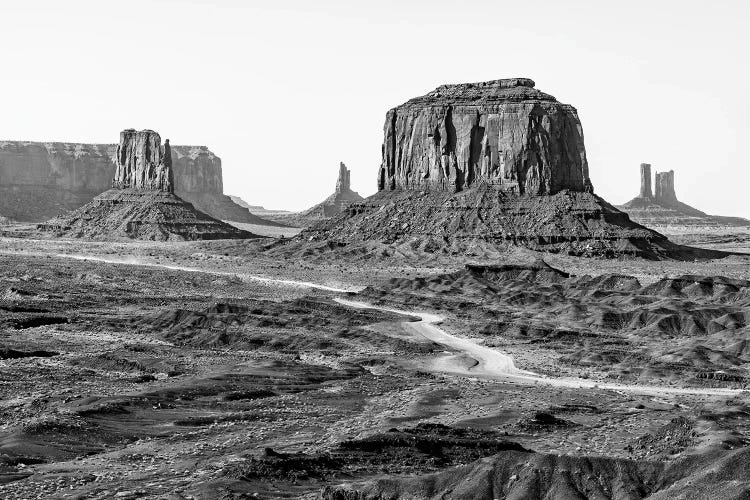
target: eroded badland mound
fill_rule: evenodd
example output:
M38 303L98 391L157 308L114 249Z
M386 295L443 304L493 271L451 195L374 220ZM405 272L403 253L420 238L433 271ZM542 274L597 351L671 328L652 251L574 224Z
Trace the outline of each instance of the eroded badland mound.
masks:
M733 227L745 227L750 226L750 220L739 217L722 216L710 215L679 201L676 196L673 171L655 173L654 180L654 187L652 191L651 165L643 162L640 166L641 182L641 188L638 196L619 208L626 212L636 222L651 227L686 226L695 228L728 226Z
M190 204L174 194L174 179L169 141L162 145L159 134L149 130L137 131L129 129L121 133L116 155L116 169L111 189L97 196L89 203L71 213L57 217L39 225L39 229L60 236L100 239L130 238L152 240L182 240L246 238L255 236L227 224L197 210Z
M382 164L378 173L378 193L360 203L352 204L340 215L309 228L296 243L308 253L333 249L366 255L377 241L380 253L455 254L489 257L511 244L538 250L588 256L695 257L697 253L670 243L665 236L631 221L628 216L594 194L589 175L581 125L575 109L534 88L533 80L518 78L470 84L446 85L388 111L385 122ZM294 250L295 242L286 248Z

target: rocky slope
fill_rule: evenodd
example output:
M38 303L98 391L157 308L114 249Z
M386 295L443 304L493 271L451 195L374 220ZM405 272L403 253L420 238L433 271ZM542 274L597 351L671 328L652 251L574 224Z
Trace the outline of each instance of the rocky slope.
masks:
M750 476L746 473L750 452L745 448L736 451L695 457L669 464L598 457L585 457L505 451L492 457L479 460L468 465L426 475L380 479L358 486L347 485L325 488L322 497L328 500L372 500L405 498L470 500L517 499L577 499L590 498L615 500L695 498L745 499L750 491Z
M174 194L174 178L172 170L172 157L168 139L162 147L159 134L150 130L137 131L129 129L121 133L115 156L116 166L111 189L95 197L92 201L68 214L59 216L39 225L40 230L60 236L81 238L106 239L128 238L154 240L178 240L246 238L255 236L231 226L197 210L190 204Z
M750 220L739 217L734 217L710 215L679 201L676 196L674 180L674 171L662 172L657 172L654 177L654 191L651 190L651 164L642 163L640 168L641 180L641 188L638 196L627 203L618 207L629 214L634 221L650 227L664 228L685 226L694 228L730 226L735 227L750 226Z
M0 214L19 221L38 222L80 207L92 200L95 196L112 187L112 180L115 176L117 145L50 142L0 141ZM219 219L259 224L270 224L234 203L223 192L223 184L221 159L204 146L171 146L175 193L201 210Z
M364 258L399 255L426 258L455 256L494 258L510 245L519 245L537 250L589 256L696 257L696 253L673 244L662 235L631 221L627 215L593 194L580 123L574 109L533 88L534 83L527 79L507 79L481 83L443 86L388 112L384 132L383 159L378 178L379 193L361 202L350 205L342 214L308 228L297 241L288 243L281 252L342 252Z

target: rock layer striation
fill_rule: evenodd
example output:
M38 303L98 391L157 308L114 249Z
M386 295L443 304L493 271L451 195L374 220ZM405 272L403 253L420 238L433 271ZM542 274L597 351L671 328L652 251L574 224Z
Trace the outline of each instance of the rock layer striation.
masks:
M559 102L552 96L534 88L535 82L526 78L511 78L471 84L444 85L423 96L412 99L388 111L385 123L381 166L378 176L378 190L411 189L426 189L459 191L480 184L492 184L514 194L542 195L556 193L562 190L589 192L593 190L589 177L581 124L575 107Z

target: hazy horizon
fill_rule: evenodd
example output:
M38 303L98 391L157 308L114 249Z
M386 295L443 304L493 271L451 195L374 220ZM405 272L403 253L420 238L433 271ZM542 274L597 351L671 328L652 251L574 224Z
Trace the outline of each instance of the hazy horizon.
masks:
M174 144L206 145L223 160L224 192L270 209L302 210L319 202L333 192L340 160L352 170L352 188L365 197L375 192L385 111L442 84L520 77L532 78L539 89L579 109L594 190L612 204L622 204L638 194L640 162L651 163L654 171L674 170L677 196L682 201L711 214L750 217L750 206L745 195L750 179L740 140L750 134L750 103L737 92L750 88L750 74L746 62L750 6L743 2L658 2L634 1L619 6L592 1L541 1L524 6L516 2L381 1L376 3L279 1L274 3L233 1L134 1L122 4L87 1L57 2L33 0L2 9L4 23L0 38L5 47L4 118L0 123L0 140L115 143L122 128L154 129Z

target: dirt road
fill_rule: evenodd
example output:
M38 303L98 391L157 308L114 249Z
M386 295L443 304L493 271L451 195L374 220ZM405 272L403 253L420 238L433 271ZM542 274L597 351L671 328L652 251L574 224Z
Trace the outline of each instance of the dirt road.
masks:
M475 361L468 366L456 356L437 359L433 365L435 371L463 375L496 379L531 384L542 384L560 387L600 389L643 394L677 394L715 396L732 396L744 391L739 389L716 389L665 387L642 385L613 384L568 377L547 377L517 368L512 357L497 350L483 346L467 338L452 336L436 326L444 318L431 313L400 310L335 297L336 302L350 307L374 309L421 318L419 322L404 322L404 327L428 339L461 353L464 359L468 358ZM237 276L244 280L342 293L356 292L363 287L347 289L332 287L315 283L209 270L164 264L143 262L136 259L118 260L86 255L70 254L52 254L56 257L102 262L119 265L133 265L199 273Z
M599 383L577 378L562 378L544 377L532 372L522 370L516 367L512 357L497 350L483 346L469 339L450 335L436 326L444 318L431 313L408 311L372 305L367 303L335 298L336 302L350 307L361 308L368 308L405 315L419 317L420 322L403 322L404 327L437 343L458 351L476 361L468 368L465 363L453 356L438 360L432 365L437 371L479 377L484 377L536 384L544 384L559 387L601 389L644 394L683 394L713 396L733 396L743 391L732 389L679 388L637 385Z

